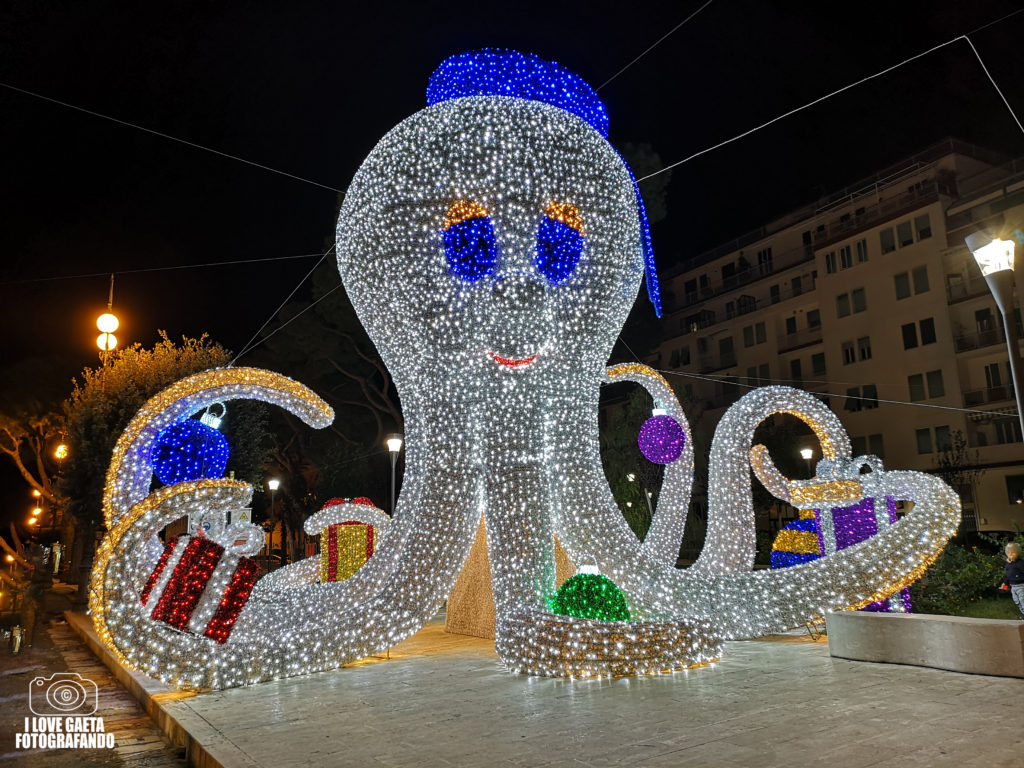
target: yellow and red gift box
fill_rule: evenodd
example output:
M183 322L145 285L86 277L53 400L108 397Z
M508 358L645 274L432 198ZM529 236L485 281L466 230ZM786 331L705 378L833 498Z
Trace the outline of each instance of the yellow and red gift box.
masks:
M319 531L320 545L319 579L323 583L347 580L363 566L373 554L389 525L390 519L383 511L375 507L368 498L358 497L354 499L333 498L327 502L321 510L307 520L304 527L307 533L314 535Z

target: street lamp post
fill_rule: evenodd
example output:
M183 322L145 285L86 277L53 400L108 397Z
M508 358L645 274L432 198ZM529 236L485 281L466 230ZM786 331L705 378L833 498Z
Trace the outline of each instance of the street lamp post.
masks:
M1001 314L1009 355L1009 361L1019 420L1024 434L1024 372L1021 364L1016 320L1014 314L1014 242L1010 240L993 239L983 232L977 232L970 235L965 239L967 246L972 252L991 292Z
M395 489L396 475L396 467L398 455L402 448L404 439L402 433L391 433L385 437L385 443L390 454L391 462L391 516L394 517L396 506L396 493Z
M267 485L271 493L271 513L270 517L271 523L267 548L267 572L269 573L272 568L272 562L271 557L274 532L276 524L275 515L275 502L276 492L280 485L280 479L273 478L268 480Z
M99 316L96 321L97 329L101 332L97 338L97 345L100 350L101 360L106 367L110 352L114 350L117 345L118 341L114 333L119 326L119 320L112 312L112 305L114 276L112 273L110 283L110 288L107 306L107 312Z
M651 500L652 494L641 481L640 487L647 504L651 517L653 520L654 512L652 502ZM627 473L627 480L630 482L636 482L637 478L635 473Z

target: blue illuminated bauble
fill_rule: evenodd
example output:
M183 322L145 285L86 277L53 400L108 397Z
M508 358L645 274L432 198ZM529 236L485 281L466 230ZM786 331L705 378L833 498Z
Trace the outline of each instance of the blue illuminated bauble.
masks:
M545 217L541 221L537 236L535 263L539 271L553 284L559 284L571 277L581 256L583 244L583 235L573 227L561 221Z
M498 250L491 222L488 217L480 217L466 219L451 225L443 231L445 250L450 273L471 282L486 276L494 270L497 260Z
M223 475L230 453L228 442L221 432L193 419L170 425L160 432L151 448L150 461L158 478L164 485L207 478L216 479Z

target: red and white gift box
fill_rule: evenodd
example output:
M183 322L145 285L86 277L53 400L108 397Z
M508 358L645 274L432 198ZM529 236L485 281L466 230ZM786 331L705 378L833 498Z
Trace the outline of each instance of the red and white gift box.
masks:
M226 642L241 610L245 604L259 575L259 566L249 555L256 553L262 545L264 534L256 525L235 524L228 527L218 541L200 534L195 536L183 535L168 540L156 566L140 594L142 604L151 609L150 618L169 624L176 629L206 636L220 643Z

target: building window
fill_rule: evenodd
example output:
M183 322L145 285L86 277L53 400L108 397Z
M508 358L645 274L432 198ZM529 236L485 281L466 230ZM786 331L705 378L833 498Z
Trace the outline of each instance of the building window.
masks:
M811 329L817 328L821 326L820 310L815 309L807 312L806 316L808 328Z
M914 240L910 220L897 225L897 238L900 248L905 247L914 243Z
M796 320L795 316L785 318L785 333L788 335L796 334L797 330Z
M760 386L760 382L758 380L756 367L747 367L747 384L751 386Z
M932 318L928 318L920 321L920 328L921 342L922 346L934 343L936 342L936 337L934 319Z
M770 286L770 303L773 304L780 302L780 289L778 284Z
M932 237L931 236L931 230L929 214L924 214L914 219L914 223L917 234L918 241Z
M1009 475L1005 478L1008 497L1008 502L1012 504L1019 504L1024 503L1024 475Z
M735 301L728 301L725 305L725 315L727 319L735 318L736 314L736 308Z
M835 273L837 269L836 253L833 251L825 254L826 273L831 274Z
M888 228L880 232L880 242L882 255L895 251L896 247L894 235L892 228Z
M929 454L933 452L931 434L931 430L927 428L917 429L916 434L917 450L918 454Z
M743 338L745 347L749 347L766 342L766 327L764 322L759 322L751 326L747 326L743 328Z
M894 276L895 290L897 300L903 299L909 297L911 294L909 277L908 273L904 272Z
M840 264L841 269L847 269L853 266L853 259L851 246L847 245L839 248Z
M995 430L996 438L996 444L1008 444L1022 441L1020 422L1018 418L995 418L992 423Z
M802 382L802 371L801 360L798 358L790 361L790 372L792 381L796 383Z
M945 395L943 379L941 370L935 370L926 373L926 378L929 395L930 398L934 398L941 397Z
M866 311L866 293L864 288L857 288L851 292L853 311L855 313Z
M862 455L867 453L867 441L865 437L857 436L852 436L851 438L852 451L854 456Z
M861 410L862 405L862 401L860 398L860 391L859 387L847 388L844 406L844 410L854 412Z
M917 329L915 323L909 323L901 326L904 349L909 349L916 348L918 345Z
M757 252L758 267L761 275L768 275L772 270L772 265L773 259L771 246Z
M841 318L850 315L850 301L848 293L844 293L837 296L836 301L837 317Z
M815 375L824 375L826 372L825 353L815 353L811 356L812 370Z
M802 295L802 276L798 276L791 279L792 294L794 297Z
M868 254L867 239L862 239L856 242L856 253L857 263L868 262Z
M908 376L909 399L913 402L917 402L926 399L926 394L924 382L924 378L922 374L915 374Z
M935 436L935 446L938 452L950 450L952 446L950 430L950 426L938 426L934 428Z
M927 270L927 266L921 266L912 270L912 276L915 295L929 291L929 284Z
M679 350L680 364L683 365L690 365L691 361L690 351L690 347L688 345L683 347Z
M697 290L697 283L696 279L692 279L685 282L684 287L684 301L687 303L694 303L698 299Z
M854 363L856 359L853 342L848 341L846 342L842 342L841 348L843 363L845 365Z
M872 355L871 350L870 337L859 337L857 343L859 354L859 359L862 361L871 359Z
M878 397L876 384L867 384L863 386L863 395L864 401L863 408L868 409L873 409L878 407Z

